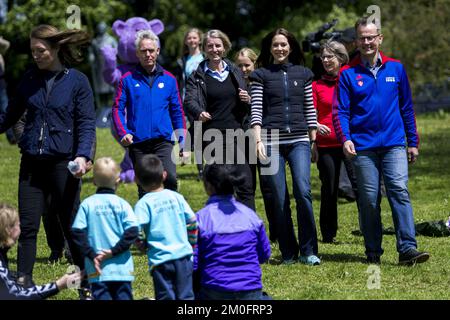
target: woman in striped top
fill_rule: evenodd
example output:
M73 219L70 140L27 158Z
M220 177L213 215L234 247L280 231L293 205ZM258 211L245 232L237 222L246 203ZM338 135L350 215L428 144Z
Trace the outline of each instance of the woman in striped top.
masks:
M289 264L298 261L305 264L312 265L319 265L321 260L317 257L318 251L316 227L314 219L310 186L310 170L311 160L316 161L317 153L312 153L310 144L315 143L317 124L316 115L313 103L312 88L313 73L308 69L302 66L304 60L302 51L298 42L293 34L284 29L280 28L268 34L262 41L261 53L257 61L258 68L250 75L251 87L251 125L254 130L256 138L256 154L263 164L262 174L268 174L276 206L276 222L279 245L284 264ZM285 167L286 161L290 167L297 210L299 245L296 240L291 216L285 206L286 198L286 172Z

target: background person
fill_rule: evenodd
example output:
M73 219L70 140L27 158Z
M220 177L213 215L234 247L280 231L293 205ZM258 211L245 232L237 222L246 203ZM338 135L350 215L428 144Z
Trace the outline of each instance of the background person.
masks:
M139 65L134 69L124 74L121 79L118 86L112 109L113 122L120 141L122 145L129 148L130 156L133 162L133 167L145 154L155 154L160 158L168 175L164 185L171 190L177 190L176 165L172 158L174 141L172 141L174 130L180 145L180 156L183 152L186 124L180 96L176 80L172 74L162 68L157 62L160 50L158 37L151 30L142 30L137 33L136 40L136 54L139 60ZM145 193L142 187L138 185L140 199Z
M22 153L19 176L19 213L22 232L19 239L18 256L18 281L26 287L33 286L32 273L36 256L36 244L40 221L49 193L51 197L50 211L58 214L65 238L67 239L74 263L84 270L84 261L71 236L70 229L76 207L79 203L79 178L85 174L95 138L95 115L92 89L86 76L68 65L81 61L81 57L77 50L81 45L88 44L89 36L81 30L60 31L51 25L39 25L32 30L30 36L30 48L36 66L27 72L19 85L17 95L10 101L6 114L0 117L0 133L14 125L25 111L27 111L25 126L19 145ZM68 171L67 164L72 160L79 164L79 169L73 175Z
M332 121L332 102L338 75L340 68L348 62L348 54L343 44L336 41L328 41L321 46L320 53L320 57L326 73L322 76L320 80L314 81L312 86L314 102L318 119L318 132L316 140L316 144L313 144L314 151L318 153L318 158L317 165L321 182L320 226L323 243L335 243L335 239L338 227L338 212L337 203L341 164L345 158L342 148L342 144L337 140ZM354 182L356 190L356 178Z
M204 56L202 52L202 41L203 33L197 28L191 28L185 33L183 41L183 56L177 60L178 69L176 73L178 82L182 96L183 101L185 100L186 82L192 72L196 70L200 62L204 60ZM189 127L188 131L190 136L191 147L190 151L194 151L193 145L194 131L194 117L185 109L185 113L189 122ZM203 163L197 162L197 169L199 174L198 179L201 180L203 173ZM201 160L202 155L198 153L198 156Z

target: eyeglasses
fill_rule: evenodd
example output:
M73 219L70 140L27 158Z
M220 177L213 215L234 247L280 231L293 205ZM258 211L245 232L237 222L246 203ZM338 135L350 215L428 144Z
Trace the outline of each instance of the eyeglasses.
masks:
M334 55L323 55L325 56L321 56L320 59L323 61L327 60L331 60L337 57Z
M368 44L369 43L371 43L375 41L375 39L381 34L376 34L378 35L374 35L363 37L358 37L357 40L363 43L365 43L367 39Z

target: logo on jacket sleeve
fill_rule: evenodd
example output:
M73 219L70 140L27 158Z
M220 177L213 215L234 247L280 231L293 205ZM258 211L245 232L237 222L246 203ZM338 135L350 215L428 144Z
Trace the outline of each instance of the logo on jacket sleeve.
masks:
M362 80L361 80L357 82L358 86L362 87L364 83L363 82Z
M386 77L386 82L396 82L395 77Z
M161 82L159 83L158 84L158 88L163 89L164 88L164 84L165 83Z
M140 87L139 83L137 83L136 82L135 87Z

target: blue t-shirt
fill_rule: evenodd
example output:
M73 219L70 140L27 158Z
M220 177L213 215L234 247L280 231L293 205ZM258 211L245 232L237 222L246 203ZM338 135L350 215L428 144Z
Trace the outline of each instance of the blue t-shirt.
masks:
M109 250L117 244L123 235L125 230L134 227L138 227L137 220L131 206L125 200L114 194L95 194L84 200L81 204L73 224L72 228L83 230L87 229L88 238L90 246L97 252L104 249ZM102 262L102 275L97 274L92 259L85 258L85 267L88 277L89 282L116 281L134 281L134 268L131 254L128 250Z
M173 260L179 259L193 254L193 250L191 245L188 240L187 224L195 220L195 215L189 205L181 194L167 189L157 192L150 192L143 196L137 203L135 207L135 213L138 219L140 225L146 235L149 248L147 252L150 269L157 265Z
M191 73L197 69L199 64L205 59L201 53L193 56L188 55L186 59L185 70L184 69L186 80L191 74Z

